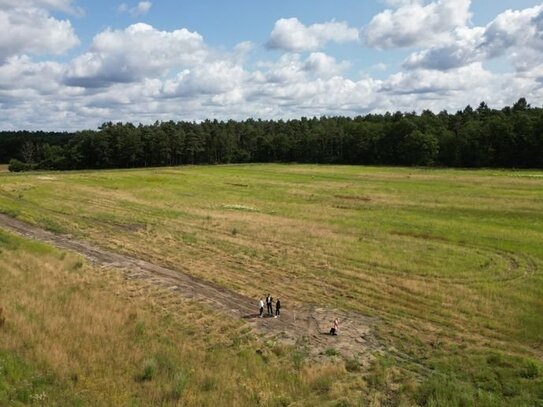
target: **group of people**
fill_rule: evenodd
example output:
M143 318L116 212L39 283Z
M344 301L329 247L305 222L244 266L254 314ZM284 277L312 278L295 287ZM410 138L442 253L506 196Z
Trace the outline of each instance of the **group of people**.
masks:
M273 309L273 298L270 293L265 297L265 301L260 297L259 304L259 317L262 318L264 317L264 305L266 305L268 317L272 317L276 318L280 316L281 304L279 297L275 302L275 316ZM339 319L337 318L333 321L333 325L330 330L330 335L336 336L339 332Z
M275 316L274 316L273 307L273 299L271 295L272 294L268 294L265 300L267 309L267 314L271 317L272 315L276 318L280 316L281 303L279 298L278 297L275 303ZM260 311L259 315L261 319L264 317L264 302L262 298L261 298L259 302Z

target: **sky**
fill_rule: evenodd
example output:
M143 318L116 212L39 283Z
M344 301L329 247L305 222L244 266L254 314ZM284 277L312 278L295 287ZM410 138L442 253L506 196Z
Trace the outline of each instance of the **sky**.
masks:
M524 97L534 106L543 105L543 1L525 0L277 0L266 2L247 0L146 0L0 0L0 130L38 130L67 131L96 128L105 122L151 123L172 120L286 119L319 116L353 116L390 111L455 111L484 101L491 107L500 108Z

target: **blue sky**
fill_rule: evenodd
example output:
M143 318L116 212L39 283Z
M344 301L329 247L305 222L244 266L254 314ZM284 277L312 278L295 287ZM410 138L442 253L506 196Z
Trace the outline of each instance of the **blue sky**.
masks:
M281 18L297 17L306 24L328 21L334 19L349 22L353 27L367 25L373 16L386 8L386 3L381 1L365 1L355 0L334 2L327 0L275 0L271 2L263 2L251 0L239 1L202 0L198 1L166 0L155 0L147 15L134 17L118 11L121 1L117 2L109 0L96 0L77 2L86 12L85 18L73 19L72 22L82 39L89 41L100 30L106 27L124 27L137 21L144 21L162 30L171 30L181 27L200 32L210 43L217 45L232 46L242 41L249 40L266 42L274 22ZM502 11L509 9L522 9L537 5L538 1L528 0L476 0L472 2L473 22L479 25L487 24ZM126 4L134 6L138 2L126 0Z
M0 27L5 34L0 39L0 129L72 130L97 127L104 121L152 122L162 120L244 119L249 117L283 119L317 115L353 115L388 111L455 110L484 100L493 107L501 107L525 96L536 106L543 96L543 2L528 0L398 0L338 1L308 0L261 2L245 0L220 1L128 0L120 1L90 0L0 0Z

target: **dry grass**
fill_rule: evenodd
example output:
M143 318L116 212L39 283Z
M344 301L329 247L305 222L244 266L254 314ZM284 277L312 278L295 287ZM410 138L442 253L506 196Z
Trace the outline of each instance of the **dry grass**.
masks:
M266 343L249 332L241 322L221 317L205 307L184 299L171 292L137 280L128 280L117 270L91 268L74 255L62 253L0 233L2 289L1 303L6 322L0 329L0 366L6 366L0 373L0 403L31 403L39 399L50 405L168 405L201 406L233 405L240 406L269 405L318 405L334 399L334 394L322 389L352 380L339 360L336 367L314 368L294 357L293 348ZM16 380L18 371L25 381ZM35 377L48 377L36 382Z

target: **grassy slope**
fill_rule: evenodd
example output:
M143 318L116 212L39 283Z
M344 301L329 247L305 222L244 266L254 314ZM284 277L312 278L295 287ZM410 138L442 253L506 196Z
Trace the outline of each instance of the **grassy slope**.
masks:
M419 392L417 401L428 404L437 398L450 399L452 394L492 405L502 401L528 405L543 397L541 380L531 360L541 359L543 351L543 284L541 270L543 263L543 173L538 172L466 171L314 166L256 165L56 174L0 175L0 210L55 231L72 233L110 247L183 269L255 297L273 286L287 304L307 301L349 308L381 318L379 333L394 357L383 363L383 387L398 363L405 376L397 380L407 384L411 372L428 381Z

